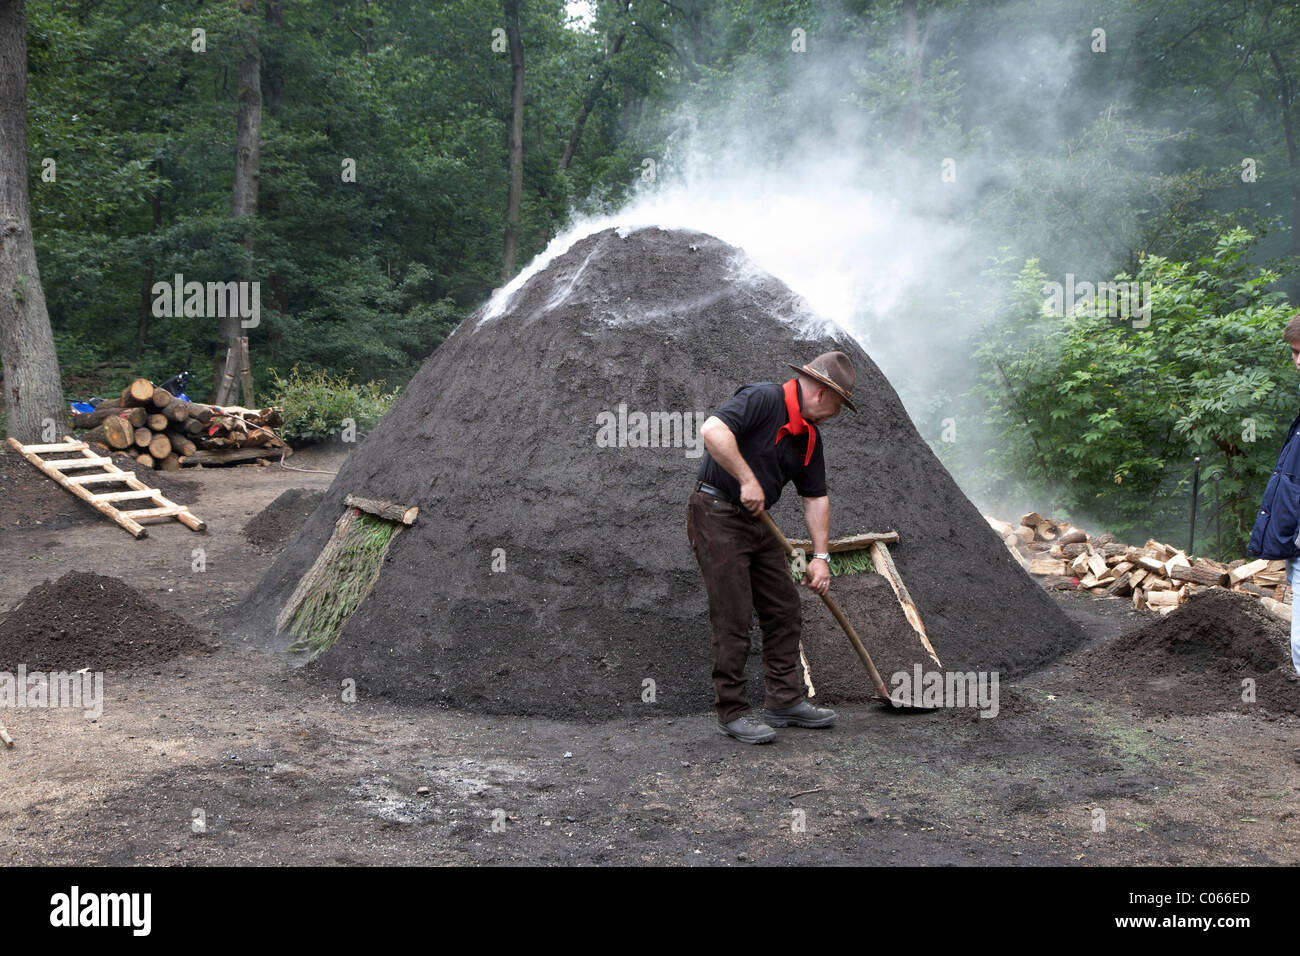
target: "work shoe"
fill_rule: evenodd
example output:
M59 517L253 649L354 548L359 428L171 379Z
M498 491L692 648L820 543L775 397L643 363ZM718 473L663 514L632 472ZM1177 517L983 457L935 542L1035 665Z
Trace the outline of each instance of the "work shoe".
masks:
M751 714L723 724L720 720L717 726L719 731L747 743L756 744L770 743L776 736L775 731L769 726Z
M827 728L834 725L836 718L835 712L827 708L816 707L804 699L797 704L784 708L763 710L763 718L767 724L773 727L781 727L792 726L806 728Z

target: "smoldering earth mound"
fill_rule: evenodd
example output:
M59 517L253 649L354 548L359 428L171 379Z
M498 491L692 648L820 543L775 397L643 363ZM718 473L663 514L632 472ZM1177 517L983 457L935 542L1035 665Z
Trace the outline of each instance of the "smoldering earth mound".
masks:
M90 573L68 572L52 582L48 580L30 590L0 623L0 671L15 672L20 664L29 670L74 670L107 671L145 666L171 660L184 653L212 651L219 645L215 634L197 629L182 617L157 605L120 579Z
M309 665L332 682L353 678L359 693L429 701L485 712L601 719L623 714L701 712L712 705L710 638L704 589L685 535L686 502L699 462L689 447L601 447L596 440L601 413L694 412L690 430L744 383L788 379L787 361L801 363L828 349L844 350L856 365L858 415L846 411L823 429L835 534L897 529L896 563L947 666L1021 673L1073 649L1083 635L1014 561L920 436L888 381L850 335L811 314L787 286L755 267L740 250L702 233L651 228L623 234L611 229L583 238L521 286L495 314L492 302L466 321L433 353L361 448L349 457L321 504L239 609L229 628L241 639L283 651L289 642L273 622L326 543L348 493L420 507L419 519L392 542L375 585L332 646ZM797 495L789 488L773 515L792 537L803 528Z
M1221 589L1211 589L1196 595L1165 617L1095 647L1082 651L1066 662L1073 668L1065 683L1152 715L1195 715L1226 711L1269 714L1300 713L1300 682L1290 662L1288 626L1269 615L1253 597ZM1246 679L1254 682L1254 700L1243 700Z

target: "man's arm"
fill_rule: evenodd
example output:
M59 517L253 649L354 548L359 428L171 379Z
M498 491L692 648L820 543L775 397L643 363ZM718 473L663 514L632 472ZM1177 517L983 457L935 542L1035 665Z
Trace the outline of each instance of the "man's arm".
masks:
M753 472L741 454L735 436L725 422L715 416L710 416L700 428L706 449L715 461L740 483L741 504L756 516L765 506L765 495Z
M802 500L805 522L812 540L814 554L828 553L829 541L830 511L828 495L814 498L803 497ZM817 594L824 595L829 591L830 575L828 562L820 559L809 560L803 582Z

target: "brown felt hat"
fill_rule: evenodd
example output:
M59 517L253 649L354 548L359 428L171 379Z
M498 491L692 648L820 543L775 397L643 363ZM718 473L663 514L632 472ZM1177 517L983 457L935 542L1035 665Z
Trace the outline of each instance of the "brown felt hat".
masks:
M845 353L838 351L831 351L818 356L804 366L797 366L787 363L791 369L818 381L834 390L852 411L858 412L852 400L852 391L855 381L855 371L849 358Z

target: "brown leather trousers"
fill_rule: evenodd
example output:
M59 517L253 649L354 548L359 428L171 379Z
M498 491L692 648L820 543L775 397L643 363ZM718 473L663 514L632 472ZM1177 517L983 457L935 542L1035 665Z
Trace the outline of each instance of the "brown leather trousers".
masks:
M712 629L713 675L717 715L724 724L750 712L744 668L749 654L751 618L756 611L762 635L763 660L766 677L766 707L779 708L794 705L804 698L798 651L801 629L801 607L799 593L781 544L762 522L740 506L697 491L689 496L687 515L687 535L705 581Z

